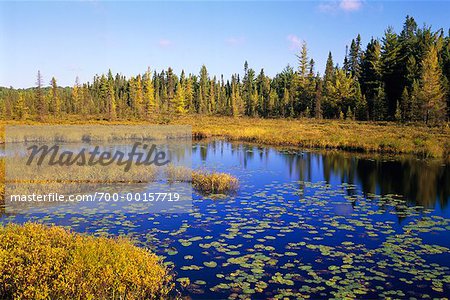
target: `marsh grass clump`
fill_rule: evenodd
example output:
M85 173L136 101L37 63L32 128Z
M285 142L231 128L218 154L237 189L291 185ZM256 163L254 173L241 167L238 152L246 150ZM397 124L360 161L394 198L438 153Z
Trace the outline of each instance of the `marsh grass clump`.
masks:
M213 172L199 171L192 171L192 185L194 189L204 194L226 194L236 192L239 186L238 179L231 175L226 173Z
M76 234L58 226L49 227L34 223L27 223L23 225L11 224L0 227L0 299L156 299L167 298L172 288L172 278L157 256L144 249L136 247L127 239L120 238L116 239Z
M169 183L177 182L190 182L192 179L192 169L189 168L184 166L176 166L172 164L168 164L164 169L164 173Z

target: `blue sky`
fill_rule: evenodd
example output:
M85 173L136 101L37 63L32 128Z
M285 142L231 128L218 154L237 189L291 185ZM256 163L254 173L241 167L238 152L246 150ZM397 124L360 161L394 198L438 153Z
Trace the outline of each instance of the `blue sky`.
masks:
M110 2L96 1L74 2L0 2L0 86L29 87L35 84L37 70L41 70L47 84L54 75L62 86L73 85L77 75L82 82L91 81L95 74L107 73L108 69L129 76L145 72L148 66L157 71L171 66L178 75L183 68L187 73L198 73L202 64L206 65L210 74L227 78L233 73L242 73L244 61L248 61L250 66L258 72L263 68L266 74L273 76L288 64L296 66L296 54L303 39L307 42L310 56L316 61L316 70L323 73L328 51L332 51L335 62L342 64L346 45L360 32L365 46L372 36L381 37L387 26L392 25L397 32L401 30L405 15L412 15L420 26L425 23L435 29L443 28L447 31L450 26L450 1L433 2L429 1L401 1L336 0L332 1L289 1L265 2L249 1L245 2L225 1L207 2L203 1L165 2Z

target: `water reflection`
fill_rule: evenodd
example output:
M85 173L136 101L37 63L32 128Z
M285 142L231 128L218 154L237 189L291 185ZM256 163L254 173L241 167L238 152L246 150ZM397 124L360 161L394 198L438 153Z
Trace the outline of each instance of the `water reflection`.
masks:
M446 165L440 160L422 160L412 157L388 157L377 155L365 155L333 151L306 152L299 150L278 149L239 143L231 143L223 141L209 141L194 145L193 150L194 165L196 157L199 163L211 166L215 163L221 163L225 169L237 164L248 170L262 168L279 172L288 179L314 182L321 181L332 184L348 183L356 186L365 194L376 194L380 195L393 194L399 195L412 205L419 205L429 208L437 208L442 209L446 208L450 197L450 165ZM351 195L357 191L351 189L347 191Z

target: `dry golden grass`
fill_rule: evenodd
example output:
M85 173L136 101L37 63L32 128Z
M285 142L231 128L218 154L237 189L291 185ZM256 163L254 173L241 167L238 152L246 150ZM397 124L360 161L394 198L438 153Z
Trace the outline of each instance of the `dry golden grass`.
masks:
M128 239L113 239L76 234L57 226L47 227L43 225L32 223L22 225L11 224L4 227L0 226L0 299L157 299L166 298L173 287L172 278L157 256L144 249L136 247Z
M231 175L226 173L213 172L199 171L192 171L192 185L194 189L204 194L226 194L234 192L238 189L239 185L238 179Z
M437 128L432 128L421 125L405 125L385 122L381 123L329 120L301 119L297 120L240 118L218 117L205 117L198 116L194 119L187 117L176 120L176 124L193 124L193 135L199 137L224 137L231 140L241 141L280 146L295 146L308 148L337 149L350 151L401 154L414 154L422 157L449 158L450 152L450 130L448 126Z
M194 170L186 167L180 166L168 165L165 169L166 178L170 182L178 181L183 182L191 182L193 189L203 194L226 194L236 192L239 186L239 182L237 178L227 173L216 172L212 171Z
M308 148L340 149L350 151L407 154L414 154L423 157L450 158L450 129L448 124L441 127L428 127L421 124L410 124L406 125L388 122L361 122L332 120L298 119L291 120L279 119L235 118L227 117L192 115L188 115L174 118L160 116L148 121L120 121L110 122L89 117L82 119L76 116L68 116L64 121L47 119L47 124L144 124L167 124L192 125L194 137L224 137L228 139L251 142L262 144L285 146L296 146ZM9 124L38 124L32 121L20 122L14 121L0 122L0 141L4 138L4 125Z

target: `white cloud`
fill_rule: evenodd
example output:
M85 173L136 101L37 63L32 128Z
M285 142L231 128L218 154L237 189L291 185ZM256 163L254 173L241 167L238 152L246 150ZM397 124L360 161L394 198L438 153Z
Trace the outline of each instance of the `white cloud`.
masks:
M321 12L332 13L339 12L337 11L352 12L357 11L361 9L363 5L363 0L331 0L329 1L323 2L319 4L318 8Z
M339 4L339 6L342 10L347 11L355 11L359 10L362 6L362 1L360 0L341 0Z
M163 48L171 46L173 44L171 40L165 39L160 39L158 43L160 47L164 47Z
M228 45L235 46L243 44L245 42L245 38L243 37L230 37L225 40L225 41Z
M287 36L287 40L289 41L289 49L292 50L296 50L300 48L301 48L303 41L297 36L293 34L291 34Z

